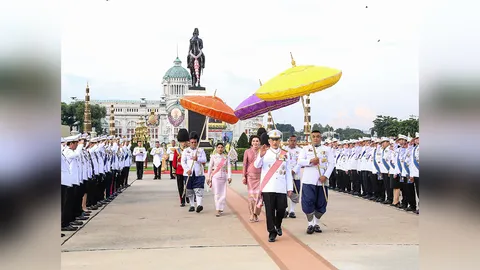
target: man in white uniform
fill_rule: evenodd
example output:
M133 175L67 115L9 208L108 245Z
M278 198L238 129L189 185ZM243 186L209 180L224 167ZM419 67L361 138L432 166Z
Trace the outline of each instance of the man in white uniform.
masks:
M290 209L287 209L285 213L285 218L289 217L292 218L296 218L295 211L295 205L299 202L300 182L300 166L297 165L298 155L300 154L301 148L297 146L297 138L295 135L291 135L288 141L288 145L283 148L284 150L288 152L289 160L289 165L288 172L292 173L294 183L294 187L292 195L290 198Z
M269 233L269 242L275 242L277 235L281 237L283 233L281 227L287 205L287 193L290 198L293 190L293 179L291 171L288 171L289 166L289 159L288 152L280 148L280 140L282 133L277 130L273 130L268 133L270 147L265 144L261 147L260 152L255 161L254 166L262 169L260 186L261 198L265 205L267 229Z
M312 234L315 232L321 233L322 231L319 225L319 221L326 211L328 196L328 188L329 184L328 179L332 173L335 166L335 159L333 151L330 147L322 146L321 143L321 132L315 129L311 134L312 144L303 147L298 159L298 164L304 168L301 179L302 185L302 196L301 200L303 213L305 213L308 221L307 234Z
M153 157L154 173L154 179L161 179L161 172L162 158L164 154L164 151L162 146L161 148L159 141L156 141L155 143L155 147L151 149L150 155L154 156Z
M141 180L143 177L143 171L144 163L146 159L147 155L146 150L143 146L143 142L138 142L138 146L134 148L133 153L133 155L135 158L137 173L137 180Z
M207 162L206 154L202 148L198 148L199 135L193 130L190 134L190 143L189 147L182 152L181 163L184 173L184 178L186 182L186 195L189 199L190 207L189 212L195 211L195 200L197 204L196 212L199 213L203 210L202 200L203 198L205 179L204 172L204 168L203 164Z

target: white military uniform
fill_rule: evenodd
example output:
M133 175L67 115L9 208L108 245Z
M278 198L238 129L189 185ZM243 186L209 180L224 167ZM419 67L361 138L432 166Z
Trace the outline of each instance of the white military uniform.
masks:
M202 203L203 197L205 180L203 163L207 163L207 160L205 152L202 148L198 148L198 150L188 147L182 152L181 163L184 173L183 173L185 181L186 181L188 177L188 182L186 186L186 195L189 199L190 207L189 211L194 211L191 209L195 207L195 198L197 203L197 213L204 209ZM187 172L192 168L193 164L192 174L189 178ZM197 161L194 161L193 158L196 153ZM200 205L202 207L199 209Z
M295 217L295 207L299 200L298 199L300 191L300 185L301 167L297 164L298 158L301 151L301 148L297 146L291 149L288 145L283 148L283 150L287 151L289 160L287 173L292 171L294 174L293 181L294 179L293 188L294 193L290 199L290 209L286 210L285 217L289 215L293 218Z
M321 232L319 225L319 220L326 211L328 196L328 189L329 183L328 179L331 175L335 166L335 157L332 148L321 145L314 148L314 145L308 145L303 147L298 160L298 164L304 168L301 181L302 183L302 197L301 202L302 206L302 210L307 216L308 225L307 233L312 234L314 231ZM320 164L316 165L311 164L311 160L315 157L315 152ZM321 175L327 178L326 182L323 185L320 180Z
M164 154L164 151L162 147L153 147L150 153L153 157L153 165L154 165L156 169L155 170L157 173L157 175L155 175L155 179L157 178L161 178L161 168L162 158Z
M289 154L280 148L274 149L270 147L262 158L259 154L254 162L255 168L261 168L261 178L260 187L261 197L265 205L267 229L269 233L269 241L274 242L277 235L282 235L282 231L281 227L287 205L287 195L288 191L293 191L293 177L289 168L291 168ZM281 132L277 130L273 130L268 133L269 139L279 139L283 136ZM276 162L279 166L269 179L265 179L272 166L275 166Z

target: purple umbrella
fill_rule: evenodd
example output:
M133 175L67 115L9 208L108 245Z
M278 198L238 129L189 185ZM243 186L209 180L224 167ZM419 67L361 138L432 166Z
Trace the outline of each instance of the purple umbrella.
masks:
M259 115L279 109L293 104L299 101L299 97L282 100L274 101L266 101L262 100L254 94L253 95L244 100L240 105L239 104L233 113L241 120L246 120Z

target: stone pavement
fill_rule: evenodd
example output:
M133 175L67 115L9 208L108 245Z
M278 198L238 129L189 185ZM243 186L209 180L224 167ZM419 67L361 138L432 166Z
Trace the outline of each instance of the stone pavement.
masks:
M204 200L205 209L202 213L188 212L188 207L180 208L176 188L176 179L151 180L147 174L143 180L139 180L100 211L94 211L91 219L75 234L62 238L62 269L68 270L87 269L163 269L244 269L248 268L269 269L304 269L303 264L318 265L317 269L403 269L419 269L418 216L413 214L344 194L331 192L327 212L322 219L323 234L305 235L306 222L299 205L296 210L298 218L284 220L284 235L274 243L266 243L267 235L262 214L260 223L246 223L248 212L245 201L246 192L239 175L235 175L227 196L228 205L224 216L217 218L214 214L213 194L207 191ZM135 179L135 172L131 172L130 179Z

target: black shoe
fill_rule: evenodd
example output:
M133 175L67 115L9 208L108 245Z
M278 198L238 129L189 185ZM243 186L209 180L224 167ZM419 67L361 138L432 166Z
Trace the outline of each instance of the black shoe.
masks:
M275 232L273 232L269 234L269 238L268 241L271 242L275 242L276 240L277 233Z
M85 224L81 221L74 221L70 222L70 225L79 226Z
M289 214L289 212L287 211L285 211L284 218L287 218Z
M356 196L360 196L360 193L358 192L353 192L353 195Z
M416 214L419 215L419 210L416 210Z
M190 201L188 197L186 199L186 203L190 203Z
M88 220L88 217L80 216L76 218L76 221L84 220Z
M318 224L314 226L314 231L317 233L322 233L322 231L319 225Z
M92 212L88 210L83 212L86 214L90 214ZM88 208L87 207L87 209L88 209Z
M61 237L65 237L65 234L61 233Z
M278 228L277 231L278 236L282 236L283 234L282 228Z
M376 201L377 202L381 203L382 202L385 200L381 198L377 198Z
M411 207L407 207L405 210L405 211L410 212L416 212L416 209Z
M180 207L185 207L185 203L181 203Z
M76 231L77 229L77 228L70 225L69 226L61 228L61 231Z
M202 205L198 205L200 206L197 206L196 212L199 213L203 210L203 206Z
M194 212L195 211L195 207L191 206L189 209L189 212Z
M159 178L155 177L152 179L155 180Z
M295 212L290 212L289 215L290 218L296 218Z
M314 232L314 226L310 225L307 227L306 233L309 234L313 234Z

